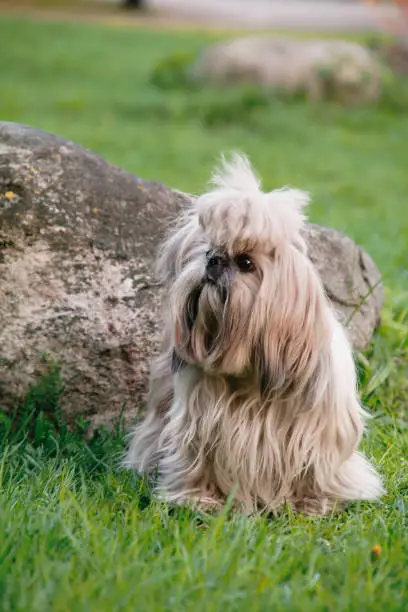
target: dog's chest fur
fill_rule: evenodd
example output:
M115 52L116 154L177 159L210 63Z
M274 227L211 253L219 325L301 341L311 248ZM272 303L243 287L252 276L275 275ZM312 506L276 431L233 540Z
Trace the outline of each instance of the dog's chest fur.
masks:
M213 481L225 496L235 489L238 500L241 492L251 492L251 496L260 505L274 506L274 501L287 496L288 471L293 469L289 438L293 432L293 419L291 427L284 414L285 406L281 403L267 405L263 403L259 394L254 393L252 388L245 389L245 385L240 386L222 378L207 377L204 373L197 377L197 373L185 372L184 376L191 376L190 384L183 388L188 391L178 408L184 412L183 418L178 421L181 425L180 440L189 441L184 449L193 465L199 464L206 473L208 480Z

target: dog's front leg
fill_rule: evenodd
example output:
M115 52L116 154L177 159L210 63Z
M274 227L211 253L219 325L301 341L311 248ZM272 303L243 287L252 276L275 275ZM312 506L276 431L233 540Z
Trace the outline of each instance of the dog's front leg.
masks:
M205 511L221 510L226 500L217 487L211 475L211 471L204 458L198 453L194 453L193 448L177 444L174 438L162 446L162 458L158 466L158 475L156 491L160 499L181 505L191 505Z

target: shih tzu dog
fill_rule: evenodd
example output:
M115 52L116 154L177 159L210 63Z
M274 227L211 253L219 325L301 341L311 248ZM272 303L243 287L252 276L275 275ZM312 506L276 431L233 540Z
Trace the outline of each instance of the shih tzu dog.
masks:
M375 500L383 493L381 480L369 462L357 449L363 433L365 414L358 401L354 360L345 332L336 319L317 272L308 257L301 233L308 197L305 192L284 188L264 194L247 158L235 155L230 163L224 161L213 177L214 190L195 199L163 246L157 266L168 292L164 312L164 338L161 352L152 365L147 415L133 432L125 464L141 473L156 474L156 492L173 503L193 502L206 509L220 507L232 492L236 503L247 514L260 509L273 512L288 503L297 511L321 515L349 500Z

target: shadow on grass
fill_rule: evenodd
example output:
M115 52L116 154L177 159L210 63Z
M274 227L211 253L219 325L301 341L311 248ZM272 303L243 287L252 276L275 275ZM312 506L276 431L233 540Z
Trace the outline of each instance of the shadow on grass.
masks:
M121 460L124 451L126 434L122 414L117 422L113 423L110 432L103 425L90 433L89 422L83 417L77 420L72 426L68 426L61 409L61 401L64 391L64 385L58 365L50 363L48 370L17 404L13 412L6 412L0 407L0 455L6 458L6 466L13 464L13 472L23 469L27 462L43 464L50 460L62 465L68 462L78 480L85 479L89 483L103 482L111 478L122 477ZM123 478L128 481L130 494L136 492L139 507L143 508L150 504L151 498L149 483L128 472Z

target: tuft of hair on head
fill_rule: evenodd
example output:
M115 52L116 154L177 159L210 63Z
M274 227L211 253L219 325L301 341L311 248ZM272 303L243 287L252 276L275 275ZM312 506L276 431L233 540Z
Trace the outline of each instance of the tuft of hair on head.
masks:
M266 194L271 204L275 203L280 206L286 207L297 213L302 214L303 209L309 205L310 199L308 192L287 186L277 189L276 189Z
M210 183L216 187L216 190L233 190L249 195L257 195L261 194L267 198L271 204L278 202L282 205L300 213L309 203L309 195L307 192L286 186L264 194L261 190L261 181L252 166L247 156L238 152L234 152L228 161L223 154L219 165L212 174Z
M223 154L219 165L212 174L210 182L218 189L227 190L234 190L249 194L260 193L261 184L260 180L257 176L248 158L241 153L235 152L228 161Z
M213 243L223 245L232 248L239 241L261 242L265 245L269 244L271 249L288 241L298 244L302 251L306 252L306 247L300 235L300 231L306 219L304 208L309 202L308 193L287 187L267 192L261 191L261 183L246 156L235 152L228 160L221 156L221 163L214 172L211 179L214 189L196 199L194 207L198 215L199 223Z

